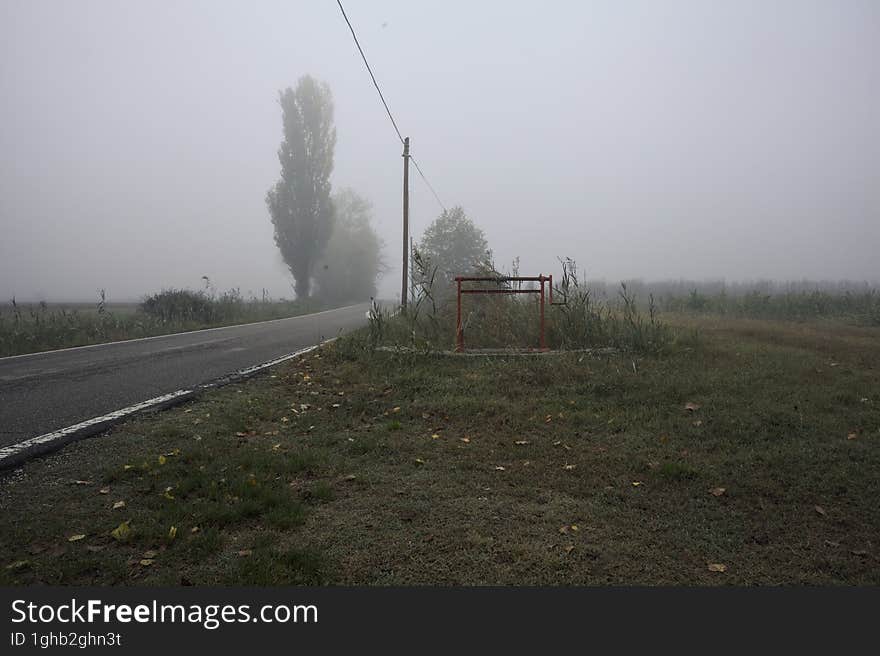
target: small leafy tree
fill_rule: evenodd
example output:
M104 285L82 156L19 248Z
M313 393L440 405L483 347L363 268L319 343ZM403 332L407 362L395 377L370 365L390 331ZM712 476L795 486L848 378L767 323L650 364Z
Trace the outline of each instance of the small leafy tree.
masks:
M424 232L419 247L421 254L437 271L447 281L451 281L454 277L494 268L491 264L491 254L483 231L470 220L459 205L443 212Z
M319 261L314 274L320 297L331 302L364 300L376 296L376 280L385 269L381 256L382 242L371 225L372 209L369 202L351 189L342 189L332 197L336 218L333 231L323 255Z
M298 82L296 90L289 88L279 94L283 123L283 138L278 153L281 169L281 178L267 194L266 201L274 229L274 237L283 258L295 280L295 290L298 298L309 297L311 279L317 259L321 256L332 232L334 215L330 195L336 133L333 123L333 102L329 86L305 75Z

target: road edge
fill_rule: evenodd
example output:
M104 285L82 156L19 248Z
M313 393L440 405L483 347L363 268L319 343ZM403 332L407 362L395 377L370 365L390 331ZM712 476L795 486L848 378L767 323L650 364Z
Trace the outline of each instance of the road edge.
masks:
M54 452L73 442L103 434L115 425L145 412L158 412L194 399L209 390L219 388L232 383L243 381L277 365L318 349L338 339L334 337L262 363L234 371L190 389L181 389L110 412L61 429L30 438L21 442L0 448L0 476L34 458Z

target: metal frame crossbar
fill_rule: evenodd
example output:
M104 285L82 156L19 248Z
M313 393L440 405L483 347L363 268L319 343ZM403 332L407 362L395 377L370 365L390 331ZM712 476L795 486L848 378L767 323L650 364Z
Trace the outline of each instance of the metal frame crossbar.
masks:
M503 276L491 277L470 277L458 276L454 278L457 284L457 307L456 352L464 352L464 333L462 319L462 295L471 294L538 294L540 311L540 333L539 351L548 351L545 340L545 284L549 282L549 301L551 305L558 305L565 304L565 302L553 303L553 275L547 276L540 275L536 277ZM539 282L539 289L505 288L486 289L462 288L462 284L467 282L492 282L499 284L514 282Z

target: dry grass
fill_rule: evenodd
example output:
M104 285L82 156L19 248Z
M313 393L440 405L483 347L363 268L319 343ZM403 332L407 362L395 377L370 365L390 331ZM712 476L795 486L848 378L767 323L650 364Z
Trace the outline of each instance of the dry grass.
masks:
M106 437L82 442L30 464L3 482L0 535L5 583L153 584L278 583L389 584L880 584L880 478L880 331L823 324L700 321L675 320L703 330L699 339L664 355L564 355L529 358L456 358L370 351L354 339L248 383L211 393L197 403L125 425ZM120 544L108 533L124 519L131 520L132 539ZM709 564L725 564L726 572L710 572ZM175 540L168 539L169 526L179 527ZM125 510L111 508L118 499L126 500ZM152 550L152 565L139 563Z

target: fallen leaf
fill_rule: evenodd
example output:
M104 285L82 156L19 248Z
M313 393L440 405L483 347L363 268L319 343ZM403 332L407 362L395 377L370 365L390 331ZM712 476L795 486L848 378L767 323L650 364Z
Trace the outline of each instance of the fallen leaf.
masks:
M470 443L470 439L466 437L462 437L464 438L460 438L460 441L467 444L468 443Z
M707 565L708 571L713 572L721 573L726 572L727 568L726 564L716 563L710 563Z
M561 534L567 534L569 530L569 526L567 525L563 525L565 526L560 527L558 531Z
M79 485L92 485L93 483L92 481L88 480L76 480L75 479L74 484Z
M104 487L99 490L99 494L105 495L110 493L110 487Z
M815 512L819 514L820 515L824 516L826 515L826 511L825 510L822 506L816 505L814 507Z
M31 563L27 560L18 560L6 566L6 570L15 570L22 569L26 567Z
M341 404L339 403L335 403L330 407L334 408L338 408L341 407Z
M725 494L726 490L726 488L722 487L716 487L709 490L709 493L713 495L714 496L719 497Z
M356 480L356 476L354 474L350 474L343 477L343 480L348 482Z
M857 439L858 435L856 432L850 432L849 434L848 432L847 439L849 440L853 440Z
M868 551L867 550L863 550L859 549L861 550L853 550L850 552L854 555L862 557L868 555Z
M173 541L176 537L178 530L176 526L172 525L169 530L168 535L168 539Z
M124 500L119 500L113 504L113 509L118 509L123 508L127 505L126 504Z
M140 565L144 566L145 567L151 566L154 562L154 560L152 559L143 559L139 561Z
M494 469L496 471L506 471L505 467L503 466L495 466Z
M158 457L158 461L159 465L163 465L166 464L166 457L163 455L159 455Z
M126 471L130 470L134 468L134 466L129 464L125 464L123 469Z
M431 435L432 440L433 439L439 439L440 437L441 436L437 433L435 433Z
M563 469L569 471L576 469L576 465L572 464L565 464L564 466L563 464Z
M116 528L111 531L111 536L116 540L120 542L124 542L128 540L131 536L132 532L130 526L130 521L124 521Z
M632 484L632 486L637 487L643 485L643 482L639 481L633 481Z
M195 526L191 528L191 534L195 534L199 532L201 527Z
M552 421L552 415L546 415L545 419L545 423L551 423Z
M68 542L73 542L81 540L85 538L85 534L76 534L72 535L68 538Z
M242 557L246 557L251 555L253 550L249 549L243 549L238 551L238 555Z
M684 406L684 410L691 412L695 412L700 409L701 405L691 402L687 402Z
M700 427L702 424L702 420L697 420L692 423L692 425L695 427Z
M401 409L399 406L395 406L397 407L392 408L391 412L392 414L397 413L399 413Z
M526 440L519 440L515 441L516 446L517 445L526 445L530 443Z
M424 460L420 458L416 458L415 460L415 464L418 465L424 465L425 463L425 461Z
M574 545L569 545L565 547L565 551L568 555L569 554L575 549Z
M156 557L157 553L155 550L148 550L142 555L146 559L153 559Z

